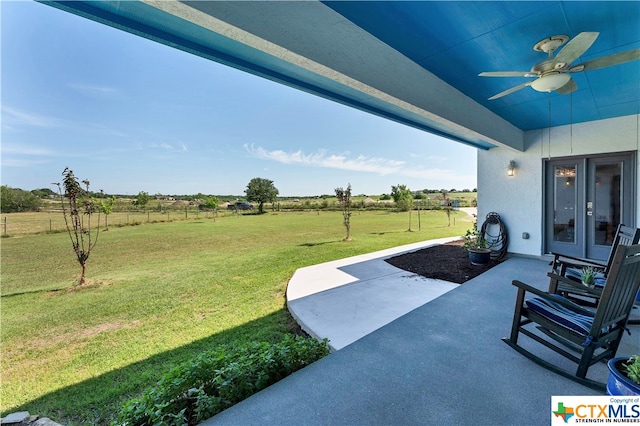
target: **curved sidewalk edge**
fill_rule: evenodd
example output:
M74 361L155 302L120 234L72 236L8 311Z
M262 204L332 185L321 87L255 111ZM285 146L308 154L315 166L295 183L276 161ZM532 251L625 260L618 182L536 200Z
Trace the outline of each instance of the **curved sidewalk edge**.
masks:
M332 350L338 350L449 291L456 288L458 284L427 278L393 267L383 260L399 254L417 250L459 239L458 236L415 243L298 269L289 282L286 293L288 310L305 332L319 339L328 338Z

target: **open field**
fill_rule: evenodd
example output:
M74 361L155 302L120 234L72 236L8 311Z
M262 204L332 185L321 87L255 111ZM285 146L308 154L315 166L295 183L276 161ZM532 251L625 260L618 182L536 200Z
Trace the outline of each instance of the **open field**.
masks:
M150 223L169 222L194 219L214 219L236 214L226 209L222 203L217 212L201 210L195 205L175 205L185 201L150 200L145 209L138 209L132 203L134 199L118 198L112 212L107 218L103 213L100 219L104 230L106 219L109 227L119 227ZM64 232L65 226L59 200L44 200L39 212L15 213L2 213L0 220L0 235L14 237L28 234ZM267 202L264 207L266 212L283 211L310 211L339 210L337 199L331 195L322 197L284 198L272 204ZM353 196L352 201L355 210L394 210L395 206L392 200L379 201L380 196L367 197L363 196ZM475 207L477 192L454 192L448 194L448 199L454 202L458 202L460 207ZM438 209L442 201L440 193L421 194L425 197L414 202L416 209ZM241 211L240 214L248 214L248 211Z
M455 211L456 225L448 226L446 214L441 211L421 212L422 230L418 232L417 212L413 212L412 232L408 232L408 213L354 212L352 219L352 242L343 242L344 232L341 212L310 211L260 215L222 216L215 220L206 218L114 228L100 234L99 242L88 262L88 278L92 283L82 289L72 286L80 271L66 233L37 234L2 239L2 296L1 300L2 384L2 412L25 410L50 417L58 422L107 424L123 402L155 382L163 372L203 350L217 345L252 340L277 340L282 334L297 329L286 309L284 296L287 282L297 268L422 240L462 234L472 226L472 218Z

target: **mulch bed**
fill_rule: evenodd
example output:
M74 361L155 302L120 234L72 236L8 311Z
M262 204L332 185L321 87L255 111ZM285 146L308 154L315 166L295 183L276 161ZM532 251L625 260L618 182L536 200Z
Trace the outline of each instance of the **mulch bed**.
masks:
M501 263L501 261L490 260L490 263L484 266L477 266L470 263L467 252L463 248L463 241L461 240L439 245L386 259L386 262L398 268L429 278L433 278L461 284L485 272L495 266Z

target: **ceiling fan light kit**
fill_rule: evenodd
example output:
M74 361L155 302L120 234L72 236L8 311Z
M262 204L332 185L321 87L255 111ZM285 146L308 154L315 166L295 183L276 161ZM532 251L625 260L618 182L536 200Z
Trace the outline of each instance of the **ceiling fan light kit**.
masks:
M558 89L562 87L568 83L572 78L566 73L550 73L545 75L544 75L531 83L531 87L535 90L539 92L550 92Z

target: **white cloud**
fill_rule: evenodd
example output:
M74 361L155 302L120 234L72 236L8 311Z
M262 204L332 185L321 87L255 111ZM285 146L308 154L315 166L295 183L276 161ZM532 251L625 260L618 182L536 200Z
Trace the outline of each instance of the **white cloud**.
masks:
M106 86L91 85L85 84L71 84L68 86L75 90L84 94L91 95L108 95L116 91L114 88Z
M23 125L37 127L43 127L48 128L65 126L67 124L64 120L56 118L23 111L3 105L2 108L2 117L3 125L7 123L7 128L13 128L17 125Z
M21 159L9 158L3 157L1 161L1 166L9 168L9 167L18 168L29 168L40 165L48 163L48 161L44 160Z
M243 146L247 152L254 157L261 159L274 161L285 164L319 167L352 171L374 173L382 175L393 175L410 178L415 178L430 181L440 181L444 180L463 183L469 181L470 177L452 169L434 168L430 169L420 165L411 165L404 161L375 157L369 157L361 155L354 158L349 158L348 154L329 154L324 150L319 150L314 153L306 154L301 150L290 152L279 150L269 151L262 147L246 144ZM427 157L432 161L442 159L442 157Z
M11 144L3 143L1 149L2 155L11 154L15 155L38 156L50 156L55 153L49 149L37 147L31 147L23 145L17 146Z
M153 142L146 145L150 148L157 149L161 149L167 151L178 152L176 151L183 152L188 152L188 146L183 142L178 142L174 145L167 142ZM140 143L138 148L142 149L143 147Z
M300 150L293 152L287 152L280 150L269 151L261 147L245 144L244 147L249 154L257 158L279 162L285 164L289 164L310 166L355 171L377 173L383 175L398 173L406 163L403 161L372 157L368 157L361 155L354 158L348 158L347 154L328 154L323 150L319 150L314 153L306 154Z

